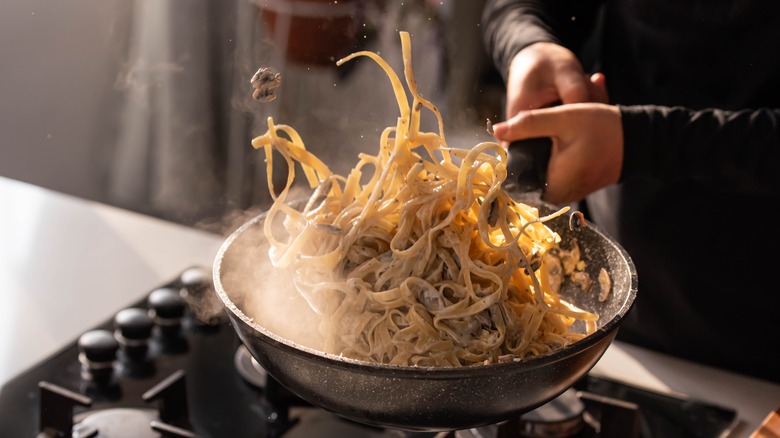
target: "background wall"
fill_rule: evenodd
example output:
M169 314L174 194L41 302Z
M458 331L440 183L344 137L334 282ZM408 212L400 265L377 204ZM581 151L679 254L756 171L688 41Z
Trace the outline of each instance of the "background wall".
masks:
M0 174L91 199L100 199L103 195L102 187L107 157L106 147L114 141L122 93L114 86L126 56L129 19L132 2L121 0L4 0L0 5L0 120Z
M313 132L317 126L341 126L333 121L335 112L342 113L339 120L373 122L366 112L349 114L349 108L361 108L345 99L382 93L385 85L377 71L345 75L331 70L283 63L273 56L279 42L271 40L258 11L267 0L33 0L4 0L0 5L0 143L0 175L198 227L221 216L229 210L263 202L261 159L247 144L268 112L287 117L285 122ZM397 30L412 30L419 83L447 115L449 141L467 147L479 138L486 114L496 120L500 111L501 84L484 57L478 23L483 1L461 0L404 2L367 0L364 19L373 28L367 47L392 59L399 48ZM272 59L288 78L276 107L247 107L247 79L259 65ZM323 140L320 153L349 157L346 152ZM346 81L337 92L327 88L335 78ZM386 127L388 117L380 111L372 116ZM392 108L392 102L375 101L374 108Z

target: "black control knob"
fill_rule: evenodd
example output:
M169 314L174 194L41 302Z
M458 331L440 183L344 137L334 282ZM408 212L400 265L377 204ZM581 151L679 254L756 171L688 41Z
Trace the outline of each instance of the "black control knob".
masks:
M173 288L164 287L152 291L148 297L149 315L155 324L160 327L161 332L165 337L179 336L186 308L186 303L177 290Z
M83 334L78 341L78 345L80 352L84 354L85 358L91 362L96 363L103 363L115 361L117 351L119 347L118 343L111 333L106 330L93 330Z
M192 267L182 272L180 276L180 280L183 295L191 295L195 297L199 297L211 287L211 274L207 269L199 267Z
M205 268L199 267L192 267L182 272L180 276L181 294L182 298L187 302L190 310L191 319L197 330L202 331L206 331L216 329L223 320L224 313L221 306L217 300L217 296L214 291L212 279L211 271Z
M93 330L85 333L78 339L79 360L82 364L82 377L89 380L93 380L99 383L107 382L111 378L115 361L116 361L119 344L111 332L106 330Z
M129 359L134 360L144 359L148 350L149 339L152 335L152 331L154 324L153 320L145 309L135 308L128 308L122 310L116 314L114 319L115 329L114 336Z

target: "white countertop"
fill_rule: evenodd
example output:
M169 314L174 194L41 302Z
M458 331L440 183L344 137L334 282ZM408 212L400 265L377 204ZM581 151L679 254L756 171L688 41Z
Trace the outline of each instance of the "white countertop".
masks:
M0 306L0 384L57 351L86 331L108 319L119 310L142 298L155 287L173 278L183 270L194 265L210 267L222 239L218 236L124 210L72 197L16 181L0 177L0 291L4 304Z
M193 265L210 267L222 238L212 234L120 209L71 197L16 181L0 177L0 292L5 304L0 307L0 385L25 369L44 359L126 306L140 299L152 289ZM780 402L780 385L774 384L674 358L615 341L592 371L594 375L609 377L661 392L678 393L737 409L740 421L732 436L747 437Z

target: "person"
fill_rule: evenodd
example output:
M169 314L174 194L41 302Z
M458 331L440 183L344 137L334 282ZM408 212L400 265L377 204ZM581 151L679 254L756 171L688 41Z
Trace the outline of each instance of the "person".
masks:
M780 383L780 341L777 316L780 305L777 271L780 234L774 229L780 213L780 55L780 3L754 0L644 0L626 1L488 0L481 20L487 49L506 82L506 120L494 126L494 135L505 143L531 137L552 137L553 143L544 197L554 203L581 202L588 217L622 244L636 265L640 287L634 307L620 327L618 339L673 355Z

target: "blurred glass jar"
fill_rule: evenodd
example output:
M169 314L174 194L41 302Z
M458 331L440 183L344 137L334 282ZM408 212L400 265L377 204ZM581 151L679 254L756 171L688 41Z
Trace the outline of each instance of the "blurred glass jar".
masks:
M285 55L289 62L307 65L333 65L334 61L353 52L355 48L359 24L362 20L363 0L255 0L254 2L259 11L259 17L262 21L268 37Z

